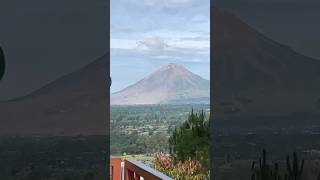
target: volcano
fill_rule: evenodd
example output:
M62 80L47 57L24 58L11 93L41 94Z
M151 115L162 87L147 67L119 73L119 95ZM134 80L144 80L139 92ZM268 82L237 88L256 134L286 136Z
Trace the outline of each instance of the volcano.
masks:
M279 114L285 113L315 111L319 105L320 75L320 61L300 54L289 47L281 44L265 36L248 25L232 14L224 11L215 11L213 29L215 35L211 44L213 48L213 64L214 68L213 75L215 105L217 111L232 112L260 115L264 113L270 114L274 113Z
M214 106L215 115L230 113L241 113L261 115L274 113L281 114L287 112L314 112L320 109L320 61L304 56L256 31L237 17L229 13L216 11L214 18L213 29L214 36L212 42L212 65L211 70L214 75L211 79L213 84ZM0 134L14 134L18 132L24 134L40 134L44 133L55 134L105 134L107 129L106 117L108 85L107 80L107 55L96 60L90 64L76 71L66 75L54 81L26 96L8 101L0 102ZM122 90L111 95L111 104L129 105L136 104L204 103L209 101L209 82L178 64L168 64L136 83Z
M136 83L122 90L111 95L111 105L130 105L153 104L176 104L205 103L209 103L210 89L210 81L205 79L191 72L181 65L172 63L162 67L148 76L144 78Z

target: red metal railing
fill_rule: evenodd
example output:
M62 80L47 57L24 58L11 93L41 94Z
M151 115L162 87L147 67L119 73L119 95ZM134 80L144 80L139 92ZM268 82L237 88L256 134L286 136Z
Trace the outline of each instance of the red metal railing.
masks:
M142 163L135 160L130 159L126 160L123 160L120 158L111 157L110 162L110 180L171 180L173 179L156 170Z

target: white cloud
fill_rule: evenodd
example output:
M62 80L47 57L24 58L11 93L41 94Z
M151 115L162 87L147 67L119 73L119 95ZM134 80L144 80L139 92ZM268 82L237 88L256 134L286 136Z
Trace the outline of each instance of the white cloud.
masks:
M197 50L210 49L210 38L207 36L184 36L188 34L181 32L180 36L178 32L173 32L171 33L161 34L161 36L154 36L142 37L138 39L136 38L111 38L111 48L120 49L126 49L146 51L153 50L159 51L163 50L168 51L179 51L179 49L189 49L190 51Z
M169 46L165 40L159 37L151 37L153 38L148 38L144 40L140 41L137 42L138 47L145 48L152 50L163 50L169 47Z
M152 72L153 67L155 69L161 65L174 62L186 65L196 73L205 77L209 78L210 52L210 19L209 6L210 0L111 0L111 44L110 57L111 55L111 73L116 83L111 87L114 89L122 88L144 77L146 72Z

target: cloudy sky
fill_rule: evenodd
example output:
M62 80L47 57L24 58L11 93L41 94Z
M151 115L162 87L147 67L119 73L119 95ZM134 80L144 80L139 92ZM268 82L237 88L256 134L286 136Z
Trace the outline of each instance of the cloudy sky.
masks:
M210 0L111 0L111 33L110 37L111 55L111 75L113 82L111 92L120 90L134 83L152 72L162 66L169 63L178 63L183 65L193 72L207 79L210 79L210 62L209 58L210 54L210 10L209 8Z

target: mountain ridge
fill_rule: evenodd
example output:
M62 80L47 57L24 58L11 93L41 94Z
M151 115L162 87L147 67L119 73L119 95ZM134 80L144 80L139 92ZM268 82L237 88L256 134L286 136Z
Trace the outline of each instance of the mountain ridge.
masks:
M281 114L297 112L309 112L317 110L316 100L320 97L318 93L320 89L320 61L300 54L296 52L291 48L281 44L265 36L257 31L234 15L225 11L215 10L215 20L213 26L213 30L217 34L211 43L214 47L213 62L212 64L215 68L214 75L215 79L213 79L215 98L214 104L217 112L215 115L229 114L230 109L232 109L231 114L261 115L265 113L268 114ZM233 104L232 106L224 104Z
M101 64L103 64L103 62L99 59L105 59L105 56L101 56L103 57L97 58L99 60L94 60L94 61L89 63L83 67L80 68L70 73L65 74L60 77L56 79L51 81L37 89L27 94L22 96L16 97L6 100L0 100L0 104L3 103L7 103L12 102L19 101L31 98L38 95L43 93L48 90L49 90L52 85L52 84L61 83L61 80L68 79L70 78L67 78L82 71L87 71L88 68L93 67L98 67L100 66L102 68ZM99 63L100 65L98 65ZM106 64L105 65L106 67Z
M148 75L137 82L111 95L111 105L127 105L150 104L170 104L174 101L177 102L183 99L188 100L186 99L207 98L209 104L210 88L209 81L193 73L180 64L171 63L161 67L157 70ZM190 101L187 103L198 103Z
M55 80L47 85L37 90L26 96L13 100L0 103L0 112L1 116L0 125L0 135L16 133L23 135L27 134L29 135L33 134L74 135L82 134L93 135L105 135L108 126L106 122L106 114L108 94L106 73L108 75L107 66L107 54L84 67Z

